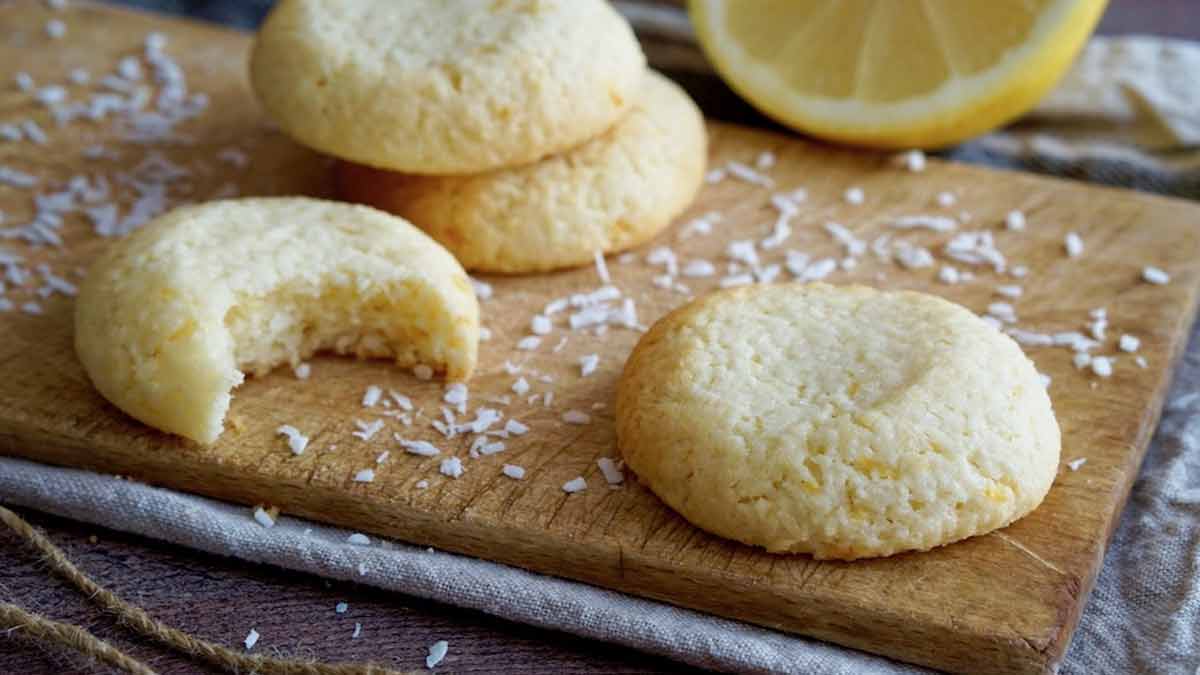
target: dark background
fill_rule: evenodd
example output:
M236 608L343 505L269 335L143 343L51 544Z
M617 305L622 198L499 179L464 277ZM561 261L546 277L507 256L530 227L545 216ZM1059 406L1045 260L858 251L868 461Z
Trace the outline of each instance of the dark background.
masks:
M329 661L377 661L398 669L423 669L428 645L445 638L451 649L440 670L447 672L593 672L636 673L695 672L690 668L623 648L517 624L483 614L346 582L334 581L202 553L20 509L20 514L47 532L81 568L114 591L182 630L229 645L239 645L252 626L262 635L258 649ZM0 533L0 597L58 620L78 624L141 659L161 673L209 672L194 663L130 635L71 588L56 579L7 530ZM1113 0L1098 30L1107 34L1145 33L1200 40L1200 0ZM0 633L0 673L45 674L107 672L70 654L23 641L17 634ZM184 14L246 28L254 28L271 3L267 0L118 0L119 4ZM696 96L701 102L730 100L718 91ZM708 114L720 117L738 116L727 109L705 109ZM344 601L351 606L346 614L335 614L334 605ZM355 621L363 625L360 639L350 640Z

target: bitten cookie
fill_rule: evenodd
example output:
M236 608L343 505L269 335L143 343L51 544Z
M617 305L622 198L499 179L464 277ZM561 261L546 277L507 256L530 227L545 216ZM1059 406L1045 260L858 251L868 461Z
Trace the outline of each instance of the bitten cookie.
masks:
M448 252L402 219L365 207L301 198L258 198L215 202L176 209L115 244L94 263L80 289L75 316L75 342L78 355L98 392L118 407L147 424L206 444L218 439L234 388L243 381L243 371L262 374L283 363L295 364L318 350L392 359L399 365L427 364L457 380L469 377L476 363L479 331L479 308L467 275Z
M884 292L864 287L788 284L745 287L700 298L663 318L642 338L624 369L616 402L617 437L625 461L658 496L699 528L774 552L810 553L817 558L853 559L935 547L1003 527L1035 509L1056 476L1061 436L1050 402L1034 367L1016 343L961 306L933 296L912 292Z
M613 129L577 148L524 167L462 177L427 177L404 175L347 164L339 166L339 190L344 198L376 206L407 218L451 250L467 269L491 272L530 273L590 263L596 250L607 253L634 247L659 233L692 202L702 183L707 151L703 117L685 92L662 76L651 72L644 81L631 113Z
M296 140L331 155L380 168L423 174L472 173L528 163L577 145L609 128L628 111L645 72L645 59L628 23L605 0L446 0L435 2L372 0L282 0L270 14L259 32L251 60L252 83L266 111Z

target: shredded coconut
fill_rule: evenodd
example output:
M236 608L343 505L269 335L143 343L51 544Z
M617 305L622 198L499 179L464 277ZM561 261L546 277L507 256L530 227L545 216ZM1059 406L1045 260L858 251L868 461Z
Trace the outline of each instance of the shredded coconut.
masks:
M253 513L253 518L263 527L269 529L275 525L275 521L269 513L261 507L256 507Z
M833 222L826 222L824 228L838 243L844 247L846 255L853 257L861 255L866 251L866 243L856 238L851 231L839 223Z
M1091 359L1091 367L1094 374L1103 378L1109 378L1112 374L1112 359L1109 357L1097 356Z
M939 206L946 208L954 206L957 202L957 198L952 192L944 191L937 194L936 199Z
M601 282L606 285L611 283L611 279L605 260L603 252L599 250L593 252L594 262L597 274Z
M517 436L523 435L528 432L529 428L528 426L515 419L510 418L506 422L504 429L504 431L512 435Z
M398 436L393 436L407 453L427 457L432 457L440 454L439 449L428 442L419 440L415 441L406 440Z
M362 627L360 622L355 622L355 627L351 637L352 639L356 639L360 637ZM365 576L365 572L363 570L360 565L360 574Z
M340 602L335 605L335 613L341 614L348 612L348 603L344 602Z
M1148 362L1143 356L1139 355L1134 359L1139 368L1144 369L1148 367Z
M293 367L293 373L296 378L302 380L307 380L311 375L311 367L309 363L302 362Z
M506 476L515 480L522 480L526 473L525 469L520 466L509 464L505 464L502 468L502 473Z
M294 455L302 455L307 447L309 439L293 426L284 424L278 427L276 433L286 437L290 449Z
M1066 463L1067 467L1073 472L1077 471L1087 462L1087 458L1081 457L1070 461Z
M1075 232L1070 232L1065 236L1064 243L1066 254L1069 258L1074 258L1079 256L1083 253L1084 245L1082 238Z
M562 488L564 492L571 493L577 493L587 489L587 484L584 478L581 476L570 480L563 484Z
M45 33L52 39L60 39L66 35L66 26L63 21L56 19L51 19L45 23Z
M956 235L944 246L944 252L947 257L962 263L973 265L990 265L996 273L1004 273L1007 263L1005 258L995 246L991 233L986 231L964 232Z
M772 168L776 163L776 157L772 151L763 151L758 156L755 162L756 169L765 170Z
M891 226L900 229L925 229L942 233L953 231L957 229L957 221L950 217L925 215L899 216L891 222Z
M1018 210L1013 210L1008 212L1005 218L1005 225L1008 230L1013 231L1023 231L1026 227L1026 219L1024 213Z
M565 423L575 425L585 425L591 422L591 416L585 412L577 410L568 410L562 415L562 419Z
M536 336L527 336L518 341L517 345L517 349L528 351L536 350L541 343L541 338Z
M606 481L610 485L618 485L624 482L624 477L623 473L612 459L604 457L597 460L597 464Z
M394 390L389 390L388 394L390 398L395 404L398 407L406 411L410 411L413 410L413 405L410 399L406 396Z
M853 205L861 205L865 200L865 194L861 187L851 187L846 189L843 196L846 202Z
M818 281L823 279L837 269L837 262L831 258L825 258L815 261L805 269L800 277L801 281Z
M553 325L551 321L548 317L539 314L534 316L531 320L530 331L536 335L543 336L548 334L553 330Z
M370 540L366 535L355 532L348 536L347 542L354 545L365 546L370 546Z
M461 460L456 457L449 457L441 462L439 469L441 474L457 479L463 475L464 469Z
M360 420L355 420L356 431L352 432L353 435L364 441L368 441L379 431L383 428L384 424L383 420L376 419L370 422L364 422Z
M448 642L443 640L436 642L429 647L426 662L427 668L432 669L436 667L444 658L448 651Z
M958 270L952 266L944 265L939 271L938 278L941 282L949 285L958 284L961 278Z
M715 266L710 262L706 260L698 260L689 261L682 269L682 275L688 277L712 277L716 272Z
M599 360L598 354L590 354L580 358L579 362L580 364L581 376L586 377L595 372L598 366Z
M1140 339L1132 335L1124 334L1119 339L1118 346L1121 351L1130 353L1137 352L1140 347Z
M1170 277L1168 273L1161 269L1151 266L1145 266L1142 272L1142 279L1149 283L1157 285L1164 285L1170 282Z
M774 186L774 181L768 176L755 170L741 162L731 161L725 166L725 170L730 176L751 184L769 188Z
M381 387L374 385L369 385L365 391L361 403L363 407L374 407L379 401L383 393Z
M251 650L257 643L261 635L252 627L244 640L244 645L246 650Z
M354 482L368 483L373 482L375 478L375 470L368 468L357 471L353 478Z
M925 170L926 166L926 157L923 151L918 149L914 149L905 152L899 155L898 160L908 170L912 172L921 172Z
M995 288L995 292L1000 295L1008 298L1015 299L1020 298L1023 294L1023 290L1021 286L1015 285L1000 285Z
M895 258L898 263L906 269L917 269L921 268L932 267L935 263L933 256L927 249L902 241L895 243Z

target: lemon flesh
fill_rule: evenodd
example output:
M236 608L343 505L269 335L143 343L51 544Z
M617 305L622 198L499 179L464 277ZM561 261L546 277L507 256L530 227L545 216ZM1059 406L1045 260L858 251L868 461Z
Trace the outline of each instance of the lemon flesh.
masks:
M789 126L825 138L867 146L897 148L934 148L953 144L1000 126L1030 109L1064 75L1103 12L1106 0L754 0L691 0L690 12L700 43L720 74L736 91L769 116Z

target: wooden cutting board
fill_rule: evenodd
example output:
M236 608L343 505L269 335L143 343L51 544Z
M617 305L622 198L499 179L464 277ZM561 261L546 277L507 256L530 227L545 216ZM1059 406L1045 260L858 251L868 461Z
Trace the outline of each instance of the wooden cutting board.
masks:
M284 370L249 382L237 391L228 430L214 447L201 447L151 430L122 415L93 392L73 353L70 297L36 298L38 279L6 293L18 305L37 299L44 313L9 312L0 325L0 452L57 464L85 467L236 502L279 506L283 512L620 590L943 669L982 673L1050 672L1062 657L1159 414L1170 373L1192 323L1200 274L1200 208L1192 204L1058 180L935 162L922 174L899 170L886 156L805 143L798 138L712 124L711 166L773 152L778 162L769 172L779 191L805 187L809 194L790 240L766 258L777 263L789 247L822 257L839 251L820 225L837 219L867 242L886 230L939 251L946 233L897 233L887 225L895 215L970 213L961 230L988 229L1012 264L1028 265L1029 278L1018 280L977 268L973 284L937 284L933 268L906 271L867 254L854 270L834 272L830 280L927 290L983 311L999 283L1020 283L1026 292L1014 303L1021 327L1047 331L1081 329L1092 308L1107 308L1110 336L1098 353L1113 354L1116 334L1138 335L1147 368L1122 354L1108 380L1075 369L1066 349L1031 349L1040 370L1054 378L1050 391L1064 434L1064 460L1087 458L1077 472L1064 468L1042 507L1006 530L925 553L851 563L817 562L802 556L776 556L709 536L685 523L631 478L619 490L606 487L595 460L615 455L611 409L615 381L638 332L616 328L599 337L559 326L534 352L514 349L533 313L552 299L599 286L591 268L539 277L491 279L496 295L481 306L492 339L482 344L480 373L471 382L472 405L510 392L505 360L521 363L535 393L555 392L552 406L518 397L502 410L533 429L496 456L467 460L466 439L444 440L424 421L409 428L360 404L369 384L403 392L428 414L437 414L442 388L380 363L318 357L306 382ZM48 145L0 141L0 163L41 177L40 191L53 191L74 174L117 174L156 152L189 172L167 188L174 201L222 194L328 193L328 161L291 144L260 117L244 77L249 37L214 27L72 3L63 40L48 39L44 3L29 0L0 6L0 123L37 118L50 134ZM185 142L143 144L119 141L113 123L81 121L56 129L43 108L11 86L16 69L28 71L40 84L63 83L72 67L111 73L122 56L138 53L149 30L164 32L194 91L209 95L208 111L177 127ZM648 324L688 296L650 283L662 271L643 262L650 247L669 244L683 261L702 258L722 264L729 240L765 237L774 219L767 188L731 178L706 187L684 220L715 210L724 216L710 235L685 238L677 225L627 263L609 258L614 283L636 301L641 321ZM68 276L106 244L77 213L67 216L61 249L4 241L4 248ZM437 461L402 454L391 433L431 441L465 460L466 473L456 481L438 474ZM9 226L25 223L33 214L31 190L0 186L0 205ZM295 457L274 430L285 422L312 436L307 453ZM387 428L365 443L351 435L356 420L386 420ZM1028 214L1027 232L1005 232L1000 221L1014 207ZM1158 287L1139 280L1144 264L1169 270L1171 283ZM1062 244L1066 232L1078 231L1086 247L1082 257L1067 259ZM120 159L83 159L82 149L97 144L120 151ZM577 359L592 352L601 356L596 374L581 378ZM570 427L559 420L571 408L589 412L591 424ZM568 496L560 486L577 475L586 477L588 490ZM850 185L863 188L865 203L848 205L842 195ZM717 286L712 279L680 279L698 294ZM523 482L502 476L504 462L527 468ZM945 189L958 197L952 210L937 206L934 195ZM355 472L374 466L375 482L355 483ZM71 85L72 99L94 89ZM376 468L376 456L387 449L392 456Z

